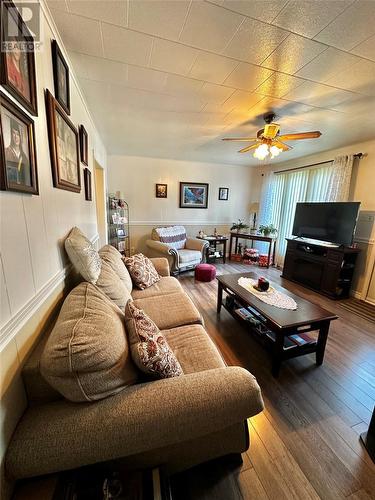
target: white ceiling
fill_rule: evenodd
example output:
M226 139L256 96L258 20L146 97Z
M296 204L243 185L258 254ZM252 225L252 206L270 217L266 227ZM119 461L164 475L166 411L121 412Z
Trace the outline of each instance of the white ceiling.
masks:
M262 114L273 109L278 115L282 133L298 131L321 130L322 137L316 140L293 142L294 149L279 156L276 162L375 138L375 0L208 0L48 0L48 4L68 52L92 114L109 154L149 156L250 165L259 164L250 154L237 154L241 144L222 142L221 138L231 136L254 136L263 123Z

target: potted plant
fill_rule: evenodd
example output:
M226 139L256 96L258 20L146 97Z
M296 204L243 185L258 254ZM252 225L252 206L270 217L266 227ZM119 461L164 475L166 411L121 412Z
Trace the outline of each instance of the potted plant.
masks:
M278 230L272 225L274 224L270 224L268 225L260 225L259 228L259 233L263 234L263 236L268 237L272 235L272 236L276 234Z
M229 229L232 231L237 230L235 231L239 232L245 229L249 228L249 226L243 222L244 221L240 219L239 218L237 223L233 223L231 228Z

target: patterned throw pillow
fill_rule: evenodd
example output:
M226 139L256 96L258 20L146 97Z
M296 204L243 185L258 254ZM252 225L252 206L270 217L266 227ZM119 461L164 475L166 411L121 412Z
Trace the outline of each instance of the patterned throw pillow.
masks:
M73 265L85 280L93 284L95 284L101 272L101 259L98 253L90 241L81 231L78 227L73 227L65 241L65 249Z
M141 309L137 308L130 299L125 308L125 317L126 329L128 333L131 353L132 358L134 362L142 372L152 375L158 378L167 378L174 377L184 374L178 361L163 335L155 324Z
M160 277L150 259L141 253L140 253L130 257L125 257L124 261L133 281L134 285L140 289L144 289L151 286L160 280Z

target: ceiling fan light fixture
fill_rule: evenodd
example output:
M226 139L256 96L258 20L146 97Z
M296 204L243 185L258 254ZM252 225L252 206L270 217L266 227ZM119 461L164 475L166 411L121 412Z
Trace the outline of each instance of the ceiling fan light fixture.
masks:
M260 160L264 160L270 153L268 145L263 143L264 144L259 145L253 154L254 157Z
M277 146L274 145L270 147L270 149L271 159L279 155L282 151L282 149L277 147Z

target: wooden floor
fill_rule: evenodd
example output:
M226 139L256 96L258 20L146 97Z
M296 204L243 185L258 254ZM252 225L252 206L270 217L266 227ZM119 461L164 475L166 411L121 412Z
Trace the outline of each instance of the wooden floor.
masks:
M223 309L219 317L216 313L217 282L203 283L194 281L193 273L185 273L179 277L180 282L202 313L207 330L229 364L243 366L255 375L262 390L265 406L263 413L250 420L251 445L249 451L243 455L243 467L236 467L220 462L198 467L182 476L179 482L184 487L178 491L178 499L210 500L253 499L338 499L363 500L375 497L375 466L360 443L358 435L368 427L375 401L375 325L343 309L338 303L281 278L278 270L272 268L260 272L273 281L337 314L339 319L332 322L323 365L317 368L314 355L309 355L285 362L278 379L271 377L269 356L256 341L252 340L248 332ZM237 272L261 271L241 264L217 265L218 274Z

